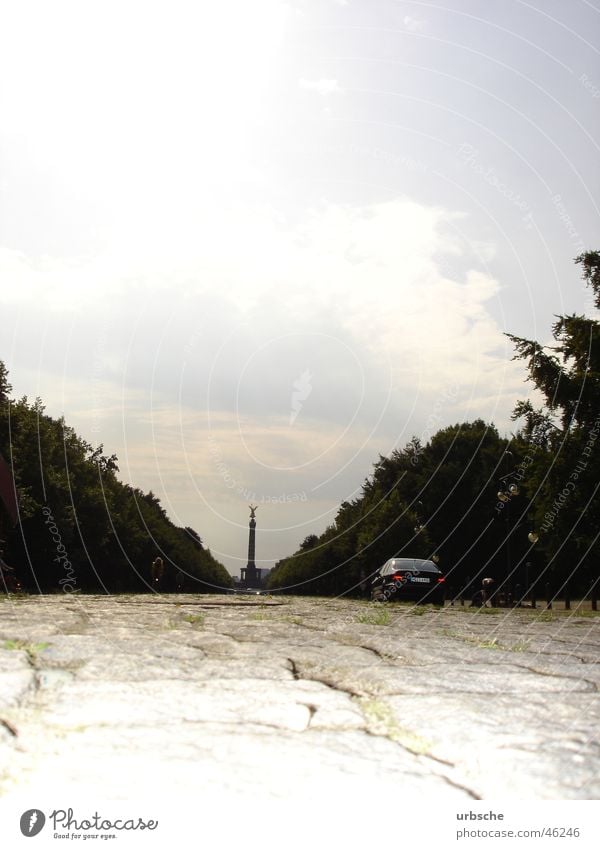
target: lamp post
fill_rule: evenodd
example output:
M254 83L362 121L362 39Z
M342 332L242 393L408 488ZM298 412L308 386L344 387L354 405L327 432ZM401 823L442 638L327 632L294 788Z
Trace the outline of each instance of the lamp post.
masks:
M506 585L505 593L508 601L510 597L509 583L511 571L511 534L510 519L511 505L513 498L519 495L519 488L514 482L506 487L505 480L511 476L512 472L500 479L502 486L507 488L500 489L497 493L498 502L503 505L502 508L506 510L505 517L505 576L504 584Z
M416 507L415 511L416 523L413 530L414 530L415 534L418 534L426 528L421 518L421 514L424 509L422 501L416 501Z
M517 476L515 467L512 470L498 479L500 487L497 493L498 504L499 510L505 510L505 577L504 581L506 601L510 603L512 599L512 594L510 589L511 571L511 532L522 525L519 520L513 530L511 526L511 507L513 500L520 495L519 487L512 478ZM525 562L525 598L529 591L529 561ZM538 542L539 536L534 530L528 532L528 540L532 547ZM505 451L503 455L502 460L508 457L513 458L511 451ZM523 476L519 475L519 479Z
M532 565L529 556L525 563L525 585L524 598L527 599L530 595L529 572L529 567ZM532 547L539 541L539 535L534 531L530 531L528 534L528 540ZM531 606L535 608L535 599L531 598Z
M423 504L420 500L416 502L416 509L414 510L416 522L413 529L416 536L425 530L426 530L427 520L421 519L425 509ZM429 558L437 565L439 561L439 555L435 553Z

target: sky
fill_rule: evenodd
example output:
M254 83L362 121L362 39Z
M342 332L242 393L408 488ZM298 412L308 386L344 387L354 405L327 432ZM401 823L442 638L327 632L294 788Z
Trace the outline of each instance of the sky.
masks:
M257 504L257 566L268 569L334 520L340 502L356 497L379 455L404 446L414 434L425 442L441 427L482 417L508 436L517 426L510 418L516 400L534 396L505 332L549 342L554 314L594 311L573 258L599 246L600 3L596 0L452 0L438 3L391 0L218 0L101 0L0 0L0 311L3 329L0 356L9 370L15 396L42 397L49 415L62 416L88 441L118 455L121 479L157 495L175 524L192 526L233 575L246 565L248 504Z

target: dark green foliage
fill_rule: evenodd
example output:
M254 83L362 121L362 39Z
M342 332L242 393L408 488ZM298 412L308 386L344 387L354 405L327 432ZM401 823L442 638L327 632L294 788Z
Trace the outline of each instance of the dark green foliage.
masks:
M600 499L598 493L600 476L600 322L582 315L557 316L552 329L555 345L545 350L537 343L511 336L517 350L516 356L526 362L530 379L543 396L543 406L536 410L529 401L517 404L513 417L523 422L520 436L524 442L537 448L536 460L526 485L536 526L540 531L539 555L543 560L544 575L557 590L569 584L573 591L582 592L598 579L598 529L600 525ZM600 308L600 252L586 252L575 260L583 269L583 278L592 291L595 307Z
M479 587L482 577L494 577L503 590L518 592L516 585L535 584L538 598L549 581L552 592L566 589L584 595L598 578L598 529L600 525L600 322L582 315L558 316L552 330L556 344L547 349L535 341L512 336L518 357L527 363L528 376L545 401L538 410L529 400L519 402L512 418L522 420L521 430L509 441L500 437L495 427L479 421L443 428L424 447L415 436L403 450L379 459L358 500L342 504L335 521L320 537L308 536L293 556L279 562L269 578L270 587L300 592L353 592L358 584L393 555L426 556L437 553L449 587L457 591L469 585ZM592 291L596 308L600 308L600 252L589 252L576 258ZM518 492L505 502L497 496L512 483L518 486ZM539 533L539 543L529 541L530 530Z
M203 546L200 537L193 529L175 527L152 492L145 493L119 481L116 455L105 456L102 444L95 448L77 435L62 419L47 416L40 398L31 403L25 397L8 405L9 386L4 366L0 361L0 450L12 466L19 497L20 522L9 535L5 516L3 536L7 537L6 560L16 568L23 584L33 591L138 592L148 591L151 561L160 553L166 564L165 590L174 589L176 569L187 573L186 586L190 591L207 592L232 585L231 577Z
M365 481L361 496L354 502L342 504L334 523L320 538L308 537L295 555L280 562L270 575L269 586L273 588L292 588L297 592L359 592L360 583L392 556L429 557L436 553L450 585L457 590L470 580L500 573L504 568L502 542L507 529L496 513L499 465L507 445L494 428L480 421L452 426L439 431L425 447L414 437L402 451L394 451L390 457L380 457L369 480Z
M12 387L8 381L8 372L3 362L0 360L0 405L4 407L9 398Z

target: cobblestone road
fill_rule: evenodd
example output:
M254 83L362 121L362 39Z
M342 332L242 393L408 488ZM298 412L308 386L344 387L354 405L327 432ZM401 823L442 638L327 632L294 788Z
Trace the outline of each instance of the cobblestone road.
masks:
M345 600L216 596L144 596L132 597L54 596L5 600L0 607L0 791L6 797L25 788L74 787L123 799L146 783L183 796L208 788L237 797L310 799L331 789L402 791L467 802L471 799L600 799L599 746L600 618L593 614L415 608Z

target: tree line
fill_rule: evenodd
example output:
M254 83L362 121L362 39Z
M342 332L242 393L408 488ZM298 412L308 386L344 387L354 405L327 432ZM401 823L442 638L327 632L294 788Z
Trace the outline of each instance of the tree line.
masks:
M389 457L380 456L357 498L341 504L334 521L320 534L307 536L294 554L278 562L269 577L268 588L304 594L332 594L359 593L375 570L392 556L436 557L452 592L479 585L483 577L490 577L506 589L532 587L539 592L549 583L553 593L566 592L585 595L599 579L598 535L600 526L600 450L600 384L599 321L594 317L573 314L558 316L552 328L554 344L545 347L539 342L507 334L515 346L515 358L524 361L528 380L534 385L542 402L538 408L529 400L519 402L512 415L517 431L509 438L501 437L494 425L479 419L442 428L424 444L415 436L403 449L393 451ZM592 251L576 257L596 310L600 308L600 252Z
M63 418L56 419L48 415L40 398L31 402L25 397L11 401L11 388L5 364L0 361L0 454L11 469L18 498L18 522L12 523L5 484L3 489L4 507L0 500L0 532L5 562L14 568L22 585L32 592L86 592L99 593L140 592L149 591L152 559L161 555L166 566L163 590L176 590L178 579L187 591L210 592L232 586L231 576L204 545L200 535L192 528L173 525L155 494L131 486L118 480L118 458L114 455L107 456L102 445L94 447L76 434Z

